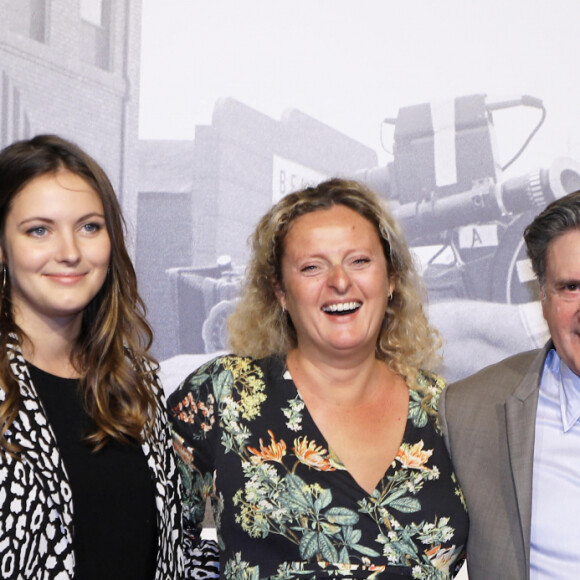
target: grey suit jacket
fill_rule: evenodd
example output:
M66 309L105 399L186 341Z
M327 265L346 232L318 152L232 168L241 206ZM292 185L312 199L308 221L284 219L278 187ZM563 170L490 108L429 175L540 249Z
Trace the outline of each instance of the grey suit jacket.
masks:
M467 561L470 580L523 580L529 578L532 480L535 421L540 379L546 354L553 344L549 343L542 349L522 353L486 368L474 375L451 385L445 390L440 400L440 416L448 448L460 483L465 495L470 521L470 528L467 549Z

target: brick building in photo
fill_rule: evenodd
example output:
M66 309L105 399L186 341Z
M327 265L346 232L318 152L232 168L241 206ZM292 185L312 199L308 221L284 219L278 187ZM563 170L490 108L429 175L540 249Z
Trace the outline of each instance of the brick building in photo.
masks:
M55 133L74 141L84 148L104 166L121 200L128 221L134 224L136 215L136 191L139 71L141 8L141 0L126 0L119 2L112 0L0 0L0 146L41 133Z

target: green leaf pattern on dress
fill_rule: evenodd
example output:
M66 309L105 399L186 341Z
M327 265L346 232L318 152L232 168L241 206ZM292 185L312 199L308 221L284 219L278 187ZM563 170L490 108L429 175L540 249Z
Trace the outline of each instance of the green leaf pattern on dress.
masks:
M372 567L372 558L383 554L391 564L412 567L413 578L448 579L449 565L455 559L460 548L441 549L440 545L453 536L453 529L448 524L448 518L404 526L399 523L393 512L408 513L419 512L422 505L416 496L426 482L439 477L438 468L426 466L432 451L423 449L423 440L413 445L403 444L387 474L373 493L359 502L359 513L350 509L332 506L332 491L317 484L308 484L294 472L300 462L315 470L345 469L329 450L303 436L290 441L276 440L276 434L269 430L270 442L260 441L260 450L248 445L250 433L245 423L260 415L260 407L266 399L265 386L260 368L251 359L238 357L222 357L222 365L207 366L194 376L189 386L192 391L209 381L215 396L208 399L209 404L197 411L207 415L208 429L218 415L222 432L221 443L227 452L240 455L245 483L232 499L237 509L236 520L252 538L264 538L271 534L280 534L297 545L303 562L285 563L279 567L275 578L280 579L312 575L312 562L327 570L329 576L348 576L353 569L367 569L369 579L379 574L385 567ZM421 378L423 391L410 390L409 418L418 428L430 421L430 411L436 410L437 395L442 386ZM260 568L243 561L238 553L226 563L223 572L225 577L234 580L260 580ZM300 434L302 427L304 404L297 395L282 410L290 430ZM361 514L368 514L376 524L376 548L360 545L361 532L357 527ZM195 492L203 497L213 483L206 478L185 483L201 488Z

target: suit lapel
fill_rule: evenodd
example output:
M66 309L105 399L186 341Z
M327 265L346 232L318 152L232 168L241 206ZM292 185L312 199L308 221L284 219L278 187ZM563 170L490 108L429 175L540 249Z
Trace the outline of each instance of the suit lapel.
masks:
M525 551L526 569L529 570L532 488L535 423L540 381L544 360L551 345L550 344L536 355L523 378L505 404L507 436L510 461Z

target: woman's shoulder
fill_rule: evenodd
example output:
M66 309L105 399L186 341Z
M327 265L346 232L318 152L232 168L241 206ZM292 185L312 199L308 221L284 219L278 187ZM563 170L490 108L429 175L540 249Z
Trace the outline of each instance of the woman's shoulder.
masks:
M200 366L191 373L187 378L196 377L204 377L225 371L229 372L235 375L239 375L252 372L257 372L260 367L260 361L248 356L242 356L234 354L226 354L215 357Z
M26 361L23 356L19 346L16 342L8 342L6 345L8 363L10 367L11 374L17 381L20 387L21 397L36 399L36 394L33 388L31 388L32 382ZM6 392L5 385L0 382L0 402L5 400L6 396Z
M433 372L421 369L418 371L417 380L419 386L431 389L435 389L439 393L445 388L446 384L445 379L441 376Z
M446 385L444 378L433 372L421 369L420 369L416 377L417 389L416 389L422 399L426 402L428 401L428 406L436 410L438 406L438 402L442 392Z
M216 357L206 362L187 375L178 388L178 392L189 391L223 391L225 387L233 386L234 383L262 380L264 375L264 366L266 359L255 359L251 357L232 354L224 354Z
M438 417L439 398L446 384L443 378L435 373L423 370L419 370L416 379L416 384L415 388L410 389L409 416L417 427L424 427L430 424L435 426L436 431L440 433L440 429Z

